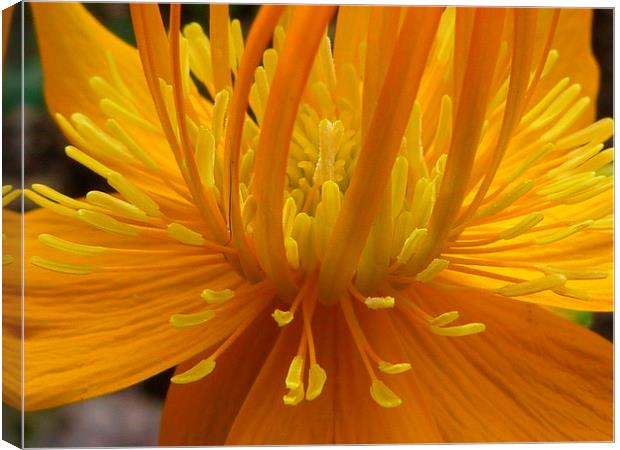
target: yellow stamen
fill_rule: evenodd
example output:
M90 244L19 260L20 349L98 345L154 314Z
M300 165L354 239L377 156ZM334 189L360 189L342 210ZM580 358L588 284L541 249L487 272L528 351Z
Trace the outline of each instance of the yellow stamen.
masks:
M212 373L216 366L216 362L209 358L201 361L190 369L180 374L176 375L171 378L171 382L177 384L184 384L193 382L201 379L207 376Z
M300 403L304 398L304 386L302 382L299 386L294 389L289 390L287 394L283 396L283 401L285 405L290 406L294 406Z
M459 311L451 311L442 314L430 320L428 324L435 326L440 327L451 323L459 318Z
M40 234L37 239L46 246L65 252L85 256L91 256L98 255L106 251L105 247L79 244L64 240L49 234Z
M304 360L301 356L297 355L293 359L290 364L287 375L285 380L285 384L287 388L292 390L296 389L302 385L302 380L301 378L304 364Z
M561 274L553 274L536 279L515 284L505 286L496 290L496 293L507 297L522 296L560 287L566 283L567 277Z
M118 221L107 215L93 211L82 209L77 210L77 217L87 223L102 230L116 234L134 237L140 234L139 230L131 226Z
M279 327L282 327L288 324L293 320L294 316L290 311L284 311L277 309L272 313L272 316L277 323Z
M529 215L522 219L519 223L512 227L503 231L499 234L499 238L506 240L512 239L521 235L527 232L544 219L544 214L541 212L536 212Z
M305 399L310 401L316 399L321 393L325 384L327 377L325 370L316 363L312 363L309 370L308 377L308 387L306 391Z
M394 297L387 296L385 297L366 297L365 302L366 306L370 309L389 309L394 307L395 301Z
M85 275L95 272L95 267L90 265L72 264L55 261L49 259L36 256L30 257L30 262L34 265L51 271L75 275Z
M534 240L534 243L540 245L544 245L556 242L566 238L592 225L595 221L590 220L572 225L564 229L557 232Z
M430 281L438 274L449 266L449 261L442 259L435 258L427 267L427 268L420 272L416 275L416 279L421 282L426 282Z
M209 321L215 317L215 312L211 310L206 310L201 312L189 314L175 314L170 317L170 324L177 328L185 328L192 327L203 324Z
M147 221L147 217L146 213L135 206L110 195L99 191L90 191L85 198L92 204L101 207L119 215L128 218L139 221Z
M402 404L402 400L381 381L377 379L373 380L370 388L370 392L371 396L376 403L385 408L391 408L399 406Z
M382 361L378 365L379 370L384 373L391 374L399 374L407 371L411 369L411 364L407 363L398 363L394 364Z
M442 336L455 337L460 337L467 336L480 333L485 331L486 327L483 323L470 323L465 325L448 327L430 326L430 330L435 334Z
M233 291L229 289L226 289L218 291L213 290L209 289L204 289L201 294L201 296L207 303L212 304L221 304L226 302L232 299L235 295Z
M188 245L201 246L207 243L200 233L191 230L183 225L176 223L172 223L167 226L167 231L169 236L178 241Z

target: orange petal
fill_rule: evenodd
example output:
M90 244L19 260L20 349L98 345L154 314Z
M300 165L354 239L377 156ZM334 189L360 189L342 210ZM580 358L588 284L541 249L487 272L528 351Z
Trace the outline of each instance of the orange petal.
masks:
M404 373L396 375L386 375L377 371L379 378L402 400L402 404L395 408L384 408L376 404L369 394L370 382L350 334L343 321L339 324L337 340L339 359L347 362L338 365L336 400L336 429L335 442L348 444L377 443L434 443L443 441L437 429L441 425L436 423L425 399L428 386L420 382L420 372L426 370L423 365L418 364L416 357L404 349L397 329L386 311L371 311L365 308L357 308L356 313L370 344L380 357L390 362L410 362L414 368Z
M479 335L461 338L439 337L400 316L396 323L431 411L445 439L451 442L578 441L611 441L613 428L612 415L613 397L612 344L591 331L559 317L541 308L485 294L441 291L420 285L419 306L435 315L451 310L460 310L462 322L484 322L487 330Z
M303 401L295 406L287 406L282 403L282 396L286 394L285 381L289 365L297 350L300 336L301 320L293 322L284 328L256 379L232 426L226 444L262 445L325 444L334 443L334 390L341 382L337 377L336 355L334 345L337 309L318 306L315 314L322 320L314 323L313 334L317 340L316 345L318 362L327 371L327 380L323 391L319 397L311 401Z
M160 445L178 446L193 445L223 445L229 430L275 340L278 328L274 324L273 319L267 314L262 314L217 361L217 367L206 379L184 385L176 384L170 385L164 406L160 431ZM209 351L178 366L175 373L180 373L192 367L200 360L209 356L213 352Z
M31 255L37 255L73 262L70 257L45 248L36 241L38 234L44 232L66 239L110 247L127 247L186 251L186 247L155 240L119 237L94 230L73 220L54 215L45 210L37 210L25 216L25 365L25 409L40 409L92 397L126 387L187 359L226 337L243 321L257 313L252 303L242 303L212 320L209 324L186 330L175 329L168 323L171 314L197 312L206 308L200 295L203 288L224 289L240 279L223 265L219 276L202 264L187 265L177 270L155 270L158 264L167 265L182 261L181 255L148 255L142 258L127 260L122 256L91 257L94 265L132 265L147 264L152 268L141 271L98 272L88 275L80 276L51 273L27 263ZM18 326L20 317L15 308L7 308L3 319L13 326ZM19 297L13 296L7 300L18 305ZM85 256L78 259L83 265Z
M152 111L153 107L142 71L137 51L105 28L81 5L76 3L38 3L32 5L33 14L37 33L39 49L44 76L44 87L47 106L51 113L60 113L67 116L75 112L81 112L96 121L104 118L89 84L89 79L96 75L112 80L112 74L107 63L106 51L111 54L125 83L138 104Z

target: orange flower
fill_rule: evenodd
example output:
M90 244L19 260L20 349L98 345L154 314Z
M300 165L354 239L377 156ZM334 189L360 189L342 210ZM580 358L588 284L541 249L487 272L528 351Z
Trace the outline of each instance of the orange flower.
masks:
M47 105L70 142L65 153L106 180L115 193L94 192L75 200L38 183L24 193L42 208L25 216L25 409L45 408L113 392L178 364L163 411L161 442L168 445L234 443L266 444L609 440L612 432L612 344L547 310L548 306L599 312L612 310L612 179L596 172L614 158L603 145L614 129L610 118L592 123L598 72L589 49L590 11L580 10L339 7L321 6L264 6L244 42L238 21L229 21L227 5L211 5L208 37L198 23L180 28L180 5L172 5L167 33L156 5L130 5L138 50L105 31L80 5L34 3L33 9L44 73ZM18 368L19 310L16 297L5 308L5 363ZM8 371L3 379L6 401L19 404L19 371ZM3 281L10 286L17 265L8 264ZM333 49L325 27L336 18Z

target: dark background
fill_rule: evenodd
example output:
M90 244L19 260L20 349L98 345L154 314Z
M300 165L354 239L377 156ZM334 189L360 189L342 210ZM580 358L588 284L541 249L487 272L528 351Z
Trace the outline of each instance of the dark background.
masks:
M50 410L25 414L25 446L125 446L156 445L161 407L171 374L167 371L126 390L84 402ZM26 138L24 160L27 186L34 182L46 183L68 195L78 197L93 189L107 189L105 182L64 155L62 150L66 144L65 139L47 113L43 100L42 78L29 9L25 8L24 72L25 96L24 109ZM21 164L20 143L20 12L16 10L4 71L3 96L3 184L20 185ZM598 117L613 117L613 9L595 9L593 28L593 50L601 66L601 88L598 100ZM127 5L118 3L92 4L87 7L113 31L130 43L134 43ZM609 339L613 340L613 314L578 315L577 320ZM20 414L3 404L3 439L20 443ZM208 9L203 5L192 4L183 6L183 22L197 21L208 27ZM231 16L241 19L245 34L256 9L253 5L232 5ZM162 6L162 12L167 18L167 8ZM19 202L14 202L13 207L19 207Z

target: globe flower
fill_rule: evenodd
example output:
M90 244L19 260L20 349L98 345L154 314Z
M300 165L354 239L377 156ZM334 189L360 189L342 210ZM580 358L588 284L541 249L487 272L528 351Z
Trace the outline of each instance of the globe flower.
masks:
M614 130L611 119L594 121L592 101L597 91L597 69L589 49L590 12L581 10L296 6L262 6L245 39L238 21L230 21L227 5L211 5L208 24L180 26L180 5L171 5L167 30L156 5L130 5L137 50L104 29L81 5L32 3L44 75L47 106L68 140L65 154L106 180L112 192L91 191L82 199L69 198L48 185L32 184L24 194L40 207L25 217L24 406L31 411L111 393L176 365L161 419L162 445L611 440L612 432L612 344L550 311L550 307L587 311L612 310L612 179L598 171L613 160L613 150L603 146ZM19 310L15 297L5 310L4 345L19 346ZM14 372L4 373L5 400L16 405L20 400L20 383Z

